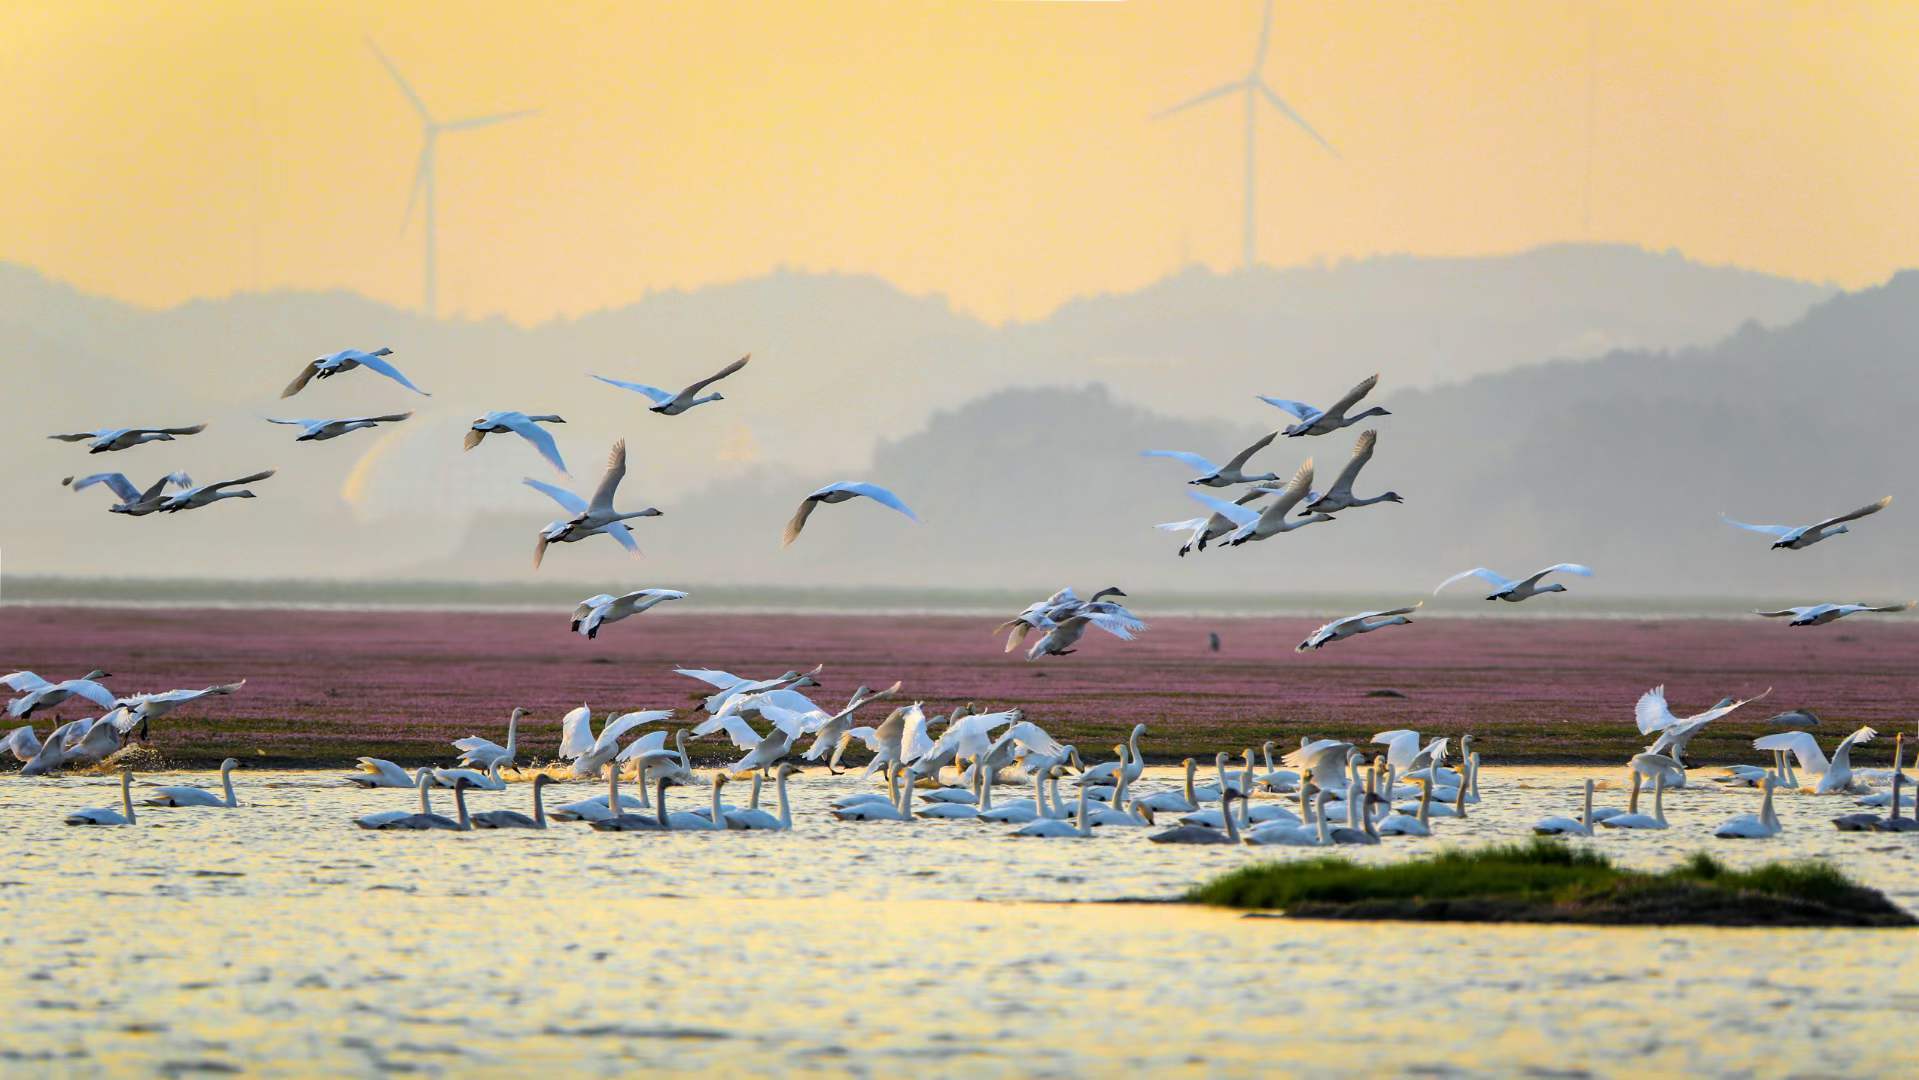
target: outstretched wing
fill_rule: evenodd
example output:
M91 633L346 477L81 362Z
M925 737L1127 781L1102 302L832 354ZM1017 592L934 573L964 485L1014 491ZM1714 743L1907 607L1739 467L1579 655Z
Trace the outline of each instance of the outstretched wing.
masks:
M1798 531L1797 527L1780 525L1763 525L1746 523L1731 518L1722 512L1720 516L1725 523L1746 530L1772 536L1777 539L1784 538Z
M1253 455L1273 442L1279 433L1271 432L1236 454L1227 464L1227 469L1238 470L1243 468Z
M1793 754L1802 769L1809 772L1823 772L1827 766L1827 760L1818 747L1815 738L1809 731L1791 731L1767 735L1754 740L1752 746L1759 750L1781 750Z
M816 495L832 491L844 491L869 498L902 514L915 522L919 520L916 515L896 494L885 488L867 482L838 482L820 490Z
M1754 614L1769 618L1796 617L1808 609L1800 608L1788 608L1779 610L1765 611L1755 610Z
M812 512L818 504L818 499L810 494L800 505L785 527L783 534L783 546L791 545L800 534Z
M672 401L676 395L663 389L645 384L616 379L592 374L593 378L614 386L643 394L660 406Z
M309 362L302 367L298 375L285 387L280 396L283 399L293 396L305 388L319 370L319 360Z
M1663 684L1642 694L1635 707L1635 718L1640 734L1650 734L1656 731L1662 731L1677 723L1677 717L1671 712L1665 696L1665 688Z
M666 720L673 715L672 710L649 710L630 712L609 721L593 744L594 751L603 751L611 748L626 732L645 724Z
M1218 473L1222 468L1210 460L1198 454L1189 452L1161 450L1140 451L1140 456L1166 458L1177 460L1202 473Z
M570 475L558 449L552 434L538 423L524 416L502 419L505 425L530 443L563 475Z
M605 527L603 531L611 537L631 554L640 555L641 551L636 539L627 525L622 522L615 522Z
M62 484L77 492L97 484L105 484L124 502L135 502L142 496L123 473L98 473L79 478L67 477L62 480Z
M1873 503L1849 513L1829 518L1817 523L1812 529L1821 529L1859 519L1874 514L1890 505L1893 496L1888 495Z
M1373 455L1377 437L1377 429L1369 429L1361 433L1356 441L1352 455L1335 480L1329 491L1351 493L1352 486L1361 470Z
M101 432L79 432L51 435L47 438L65 442L76 442L94 439L100 436Z
M359 364L392 379L407 388L424 396L432 396L413 383L391 363L380 357L369 354L364 354L357 357Z
M1341 415L1357 403L1375 388L1379 378L1376 373L1363 380L1351 389L1328 409L1328 414Z
M1196 490L1188 491L1189 496L1200 502L1215 513L1236 525L1243 527L1250 524L1258 519L1260 512L1250 509L1241 502L1229 502Z
M1495 572L1485 567L1476 567L1451 576L1434 589L1435 596L1447 586L1469 577L1476 576L1481 578L1490 584L1498 588L1504 588L1514 584Z
M610 451L605 472L590 501L590 509L612 513L615 493L626 473L626 447L623 439L616 442Z
M588 509L588 503L575 493L555 485L530 478L523 478L523 483L549 496L565 509L576 514L585 513Z
M697 395L709 385L725 378L743 369L748 363L750 359L750 353L735 361L713 375L688 385L681 393L689 397Z
M1545 576L1554 573L1566 573L1584 577L1593 577L1593 571L1588 567L1578 564L1561 563L1550 566L1538 571L1526 579L1526 583L1536 583Z
M1309 417L1318 414L1319 410L1309 404L1299 401L1263 395L1256 395L1259 400L1284 411L1303 421Z
M595 742L591 729L591 710L584 704L566 713L562 721L562 740L558 751L561 757L578 758L590 752Z

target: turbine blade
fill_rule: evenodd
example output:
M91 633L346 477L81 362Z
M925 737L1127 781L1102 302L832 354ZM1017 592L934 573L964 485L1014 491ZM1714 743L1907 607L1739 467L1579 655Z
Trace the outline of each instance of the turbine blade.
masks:
M1253 77L1257 78L1261 72L1267 55L1273 16L1273 0L1266 0L1257 47L1252 67Z
M423 101L413 89L390 59L368 38L365 43L384 67L404 95L424 120L430 124L433 120L432 114Z
M1161 119L1216 98L1245 89L1246 80L1236 80L1199 94L1176 105L1155 114L1153 119Z
M1262 81L1257 84L1261 93L1273 107L1279 110L1335 157L1340 157L1338 151L1266 84Z
M404 234L425 186L428 173L433 163L432 157L434 133L430 128L426 135L413 181L410 187L408 201L400 232Z
M444 124L436 125L441 131L455 131L470 130L535 115L540 111L535 109L488 115L452 121Z

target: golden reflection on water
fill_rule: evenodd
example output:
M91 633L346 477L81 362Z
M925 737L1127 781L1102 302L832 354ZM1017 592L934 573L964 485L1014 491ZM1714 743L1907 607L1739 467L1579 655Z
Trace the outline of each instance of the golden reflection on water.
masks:
M512 1072L531 1063L568 1069L871 1072L1082 1075L1120 1072L1250 1075L1275 1071L1500 1074L1522 1071L1891 1075L1909 1068L1902 1038L1918 1005L1919 936L1895 931L1650 930L1292 922L1176 905L981 902L1167 896L1207 873L1275 853L1154 847L1138 831L1078 841L1019 841L969 823L839 824L821 811L851 780L802 782L795 834L609 835L567 825L545 834L369 835L347 824L353 813L406 804L411 794L335 789L325 773L240 774L241 811L151 810L134 829L66 829L62 811L109 801L110 779L0 780L0 947L5 954L0 1070L90 1074L236 1067L269 1073ZM1907 838L1842 836L1823 823L1844 800L1782 799L1787 843L1713 846L1703 828L1752 805L1750 796L1699 787L1668 800L1674 830L1594 841L1629 862L1662 863L1705 846L1738 862L1819 851L1913 906L1916 843ZM1450 843L1514 837L1525 820L1566 808L1582 771L1487 769L1481 813L1440 827ZM1395 859L1433 846L1403 843L1361 855ZM475 806L523 806L523 785Z

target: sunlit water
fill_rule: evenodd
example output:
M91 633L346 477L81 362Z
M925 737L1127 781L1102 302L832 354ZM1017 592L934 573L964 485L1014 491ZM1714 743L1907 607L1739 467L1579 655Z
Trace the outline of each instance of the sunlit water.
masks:
M413 805L412 792L348 790L326 773L239 773L240 810L144 810L135 828L66 828L64 811L117 802L113 778L0 779L1 1071L367 1073L397 1071L511 1073L531 1063L565 1068L1086 1075L1127 1069L1237 1075L1284 1070L1484 1073L1523 1071L1893 1075L1910 1067L1905 1033L1919 1004L1919 937L1906 932L1601 929L1293 922L1178 905L1068 903L1175 896L1192 883L1248 861L1302 857L1287 849L1165 848L1145 842L1146 830L1105 829L1089 840L1014 840L1003 827L964 822L838 823L823 808L857 782L812 774L796 782L793 833L603 834L574 823L544 832L367 833L349 824L356 813ZM1782 797L1786 836L1762 843L1713 841L1710 825L1758 806L1756 792L1721 790L1698 779L1667 799L1670 831L1608 834L1592 842L1629 865L1662 866L1703 847L1733 862L1820 856L1919 910L1919 837L1837 833L1826 821L1851 799ZM1340 851L1368 861L1517 836L1539 815L1575 812L1579 769L1488 769L1471 818L1439 823L1440 838ZM471 796L474 808L528 808L529 787ZM550 787L554 805L596 789Z

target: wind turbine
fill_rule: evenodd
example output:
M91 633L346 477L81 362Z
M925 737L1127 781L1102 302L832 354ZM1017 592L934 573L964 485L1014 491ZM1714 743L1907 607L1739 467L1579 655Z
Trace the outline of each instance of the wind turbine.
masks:
M416 201L423 203L424 258L423 310L430 317L437 315L436 272L436 205L435 170L437 139L443 133L471 130L533 115L539 110L527 110L481 116L449 121L438 121L391 60L369 39L367 44L419 116L422 124L423 143L401 230L410 221Z
M1217 98L1236 93L1243 94L1245 147L1243 233L1243 262L1249 268L1257 262L1256 214L1256 136L1259 99L1263 97L1267 102L1309 135L1333 156L1338 157L1338 152L1267 84L1262 74L1269 45L1274 0L1266 0L1257 47L1250 69L1246 75L1209 90L1157 114L1154 119L1164 118Z

